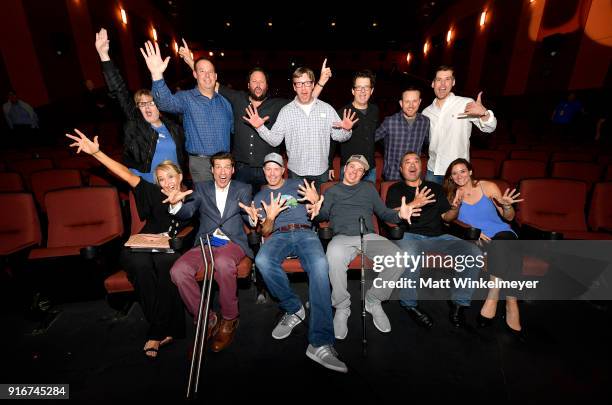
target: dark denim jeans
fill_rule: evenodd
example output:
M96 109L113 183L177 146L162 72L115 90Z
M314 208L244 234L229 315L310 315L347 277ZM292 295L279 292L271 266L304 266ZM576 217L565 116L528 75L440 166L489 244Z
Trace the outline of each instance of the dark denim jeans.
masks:
M281 309L290 314L296 313L302 305L301 301L290 286L288 278L281 265L287 256L294 255L298 257L303 268L309 278L309 290L310 312L308 339L310 344L316 347L329 344L334 344L334 332L332 318L331 291L330 287L328 263L320 241L316 233L310 230L295 230L287 232L277 232L267 239L260 249L256 257L255 262L271 294L279 300Z
M445 242L440 242L441 253L448 255L471 255L475 257L482 254L481 250L474 244L470 242L462 240L452 235L446 234L433 237L406 232L403 239L397 242L400 249L410 255L418 256L423 252L427 253L428 248L436 248L434 241L447 241ZM451 290L451 300L458 305L469 307L474 290L473 288L453 288ZM413 307L417 305L417 293L416 289L406 288L402 288L399 295L400 299L400 305L407 307ZM453 271L454 278L468 278L475 281L479 276L480 268L475 263L471 266L465 265L465 269L461 272L457 271ZM406 269L402 277L407 279L414 280L418 286L421 265L414 269Z

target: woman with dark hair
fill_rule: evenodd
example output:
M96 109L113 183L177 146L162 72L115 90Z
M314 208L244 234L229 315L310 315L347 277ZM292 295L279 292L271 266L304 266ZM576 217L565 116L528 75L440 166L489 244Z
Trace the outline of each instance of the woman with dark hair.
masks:
M444 187L449 201L462 201L457 219L481 230L480 238L482 242L489 242L493 240L518 240L517 236L508 223L514 219L515 213L513 204L524 200L517 198L521 195L515 190L506 189L503 194L495 183L489 181L473 179L473 167L466 159L460 158L451 162L444 176ZM510 254L498 244L492 243L487 245L488 255L488 268L491 274L491 280L500 279L515 279L520 272L523 258L518 253ZM510 332L520 339L524 338L521 326L517 300L515 294L506 292L506 325ZM479 326L488 326L495 316L500 293L500 288L491 288L478 317Z
M180 253L162 253L134 252L125 247L121 252L120 261L134 287L149 325L144 351L147 357L156 358L160 347L172 342L174 338L182 338L185 334L185 317L183 304L176 287L170 278L170 269L176 260L180 257ZM171 161L164 161L155 168L155 184L144 181L142 177L135 175L125 166L111 158L101 151L97 135L92 142L81 131L74 129L78 135L65 134L74 141L70 146L78 148L77 153L82 151L94 157L110 171L132 187L140 220L147 220L140 233L160 234L180 227L168 212L167 195L182 188L182 174L179 167Z

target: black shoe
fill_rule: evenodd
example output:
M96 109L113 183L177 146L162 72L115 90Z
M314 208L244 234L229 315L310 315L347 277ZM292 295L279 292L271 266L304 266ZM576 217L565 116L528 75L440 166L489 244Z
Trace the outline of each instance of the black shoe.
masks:
M492 318L488 318L483 316L482 314L478 313L477 318L477 324L480 328L484 328L490 326L493 322L495 320L495 316Z
M417 325L428 329L433 326L433 321L431 317L425 312L421 309L416 306L414 307L403 307L403 308Z
M521 330L516 330L510 327L507 323L508 322L504 322L505 328L505 329L509 334L511 336L519 343L523 344L527 343L527 336L523 327Z
M464 311L465 307L456 304L452 301L451 306L449 313L449 319L451 323L455 328L459 328L465 326L465 320Z

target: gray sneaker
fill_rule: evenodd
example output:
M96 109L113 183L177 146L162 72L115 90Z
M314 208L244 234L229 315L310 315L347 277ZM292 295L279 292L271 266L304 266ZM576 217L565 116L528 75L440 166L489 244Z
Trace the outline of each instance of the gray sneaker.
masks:
M348 329L347 322L351 312L350 308L338 308L335 312L333 323L334 328L335 338L341 340L345 339L348 333Z
M348 369L345 363L344 363L338 359L338 354L335 350L332 345L324 345L319 347L315 347L311 345L309 345L306 352L307 357L320 364L324 367L338 372L347 373Z
M366 298L365 308L368 313L372 314L374 324L377 329L383 333L387 333L391 331L391 327L390 322L382 307L380 302L372 303Z
M275 339L283 339L289 336L295 326L302 322L305 318L305 311L303 305L299 311L294 314L285 313L281 319L272 332L272 337Z

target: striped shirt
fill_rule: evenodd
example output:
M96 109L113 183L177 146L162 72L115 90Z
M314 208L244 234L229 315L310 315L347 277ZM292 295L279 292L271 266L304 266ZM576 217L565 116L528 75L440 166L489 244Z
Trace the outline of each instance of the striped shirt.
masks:
M297 98L282 108L274 125L271 130L262 125L257 130L260 136L272 146L278 146L284 139L286 146L289 170L301 176L318 176L329 170L328 159L330 144L330 138L336 141L341 142L348 140L351 136L351 130L347 131L341 128L333 128L333 123L342 121L332 106L318 99L314 100L311 111L308 115L298 104Z
M186 143L186 149L188 153L210 156L221 151L230 152L230 135L233 131L233 114L231 105L227 99L214 92L212 99L201 94L197 87L190 90L179 91L173 95L163 79L153 81L152 91L155 102L159 110L184 115L184 124Z
M429 119L420 113L417 113L413 123L409 123L401 111L386 118L376 131L375 138L375 142L385 138L385 144L384 167L383 173L385 180L400 180L400 158L408 151L412 151L420 155L424 140L429 138Z

